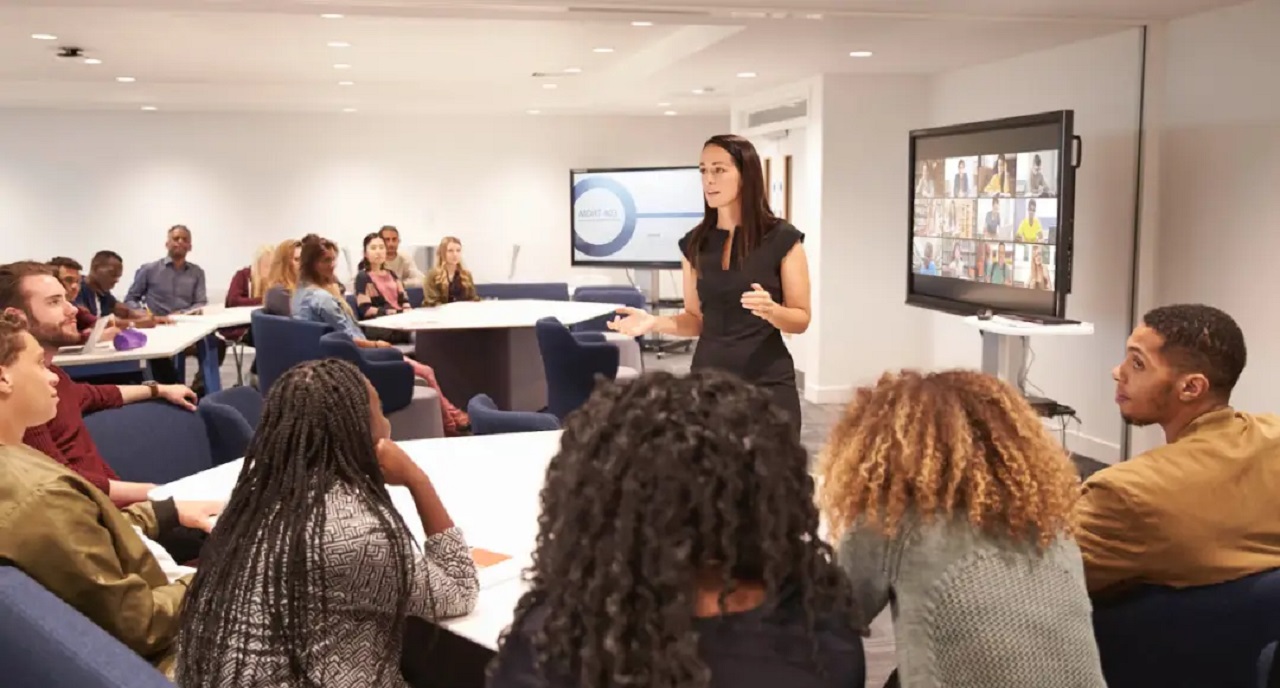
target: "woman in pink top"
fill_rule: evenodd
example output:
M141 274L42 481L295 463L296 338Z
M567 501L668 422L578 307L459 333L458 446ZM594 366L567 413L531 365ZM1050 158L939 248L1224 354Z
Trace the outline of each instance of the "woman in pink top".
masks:
M403 312L411 308L406 292L397 275L386 267L386 245L378 233L369 233L363 240L364 257L359 264L359 271L355 280L356 314L361 321ZM375 328L364 328L371 339L398 344L410 343L411 339L407 332Z

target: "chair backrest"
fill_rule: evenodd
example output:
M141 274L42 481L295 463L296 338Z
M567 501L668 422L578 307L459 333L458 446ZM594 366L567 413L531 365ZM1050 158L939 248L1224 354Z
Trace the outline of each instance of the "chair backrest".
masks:
M548 410L562 421L570 413L585 403L594 389L598 375L612 381L616 377L619 364L619 352L617 347L607 342L581 342L556 318L543 318L536 322L535 330L543 362L548 392Z
M476 285L477 295L482 299L531 299L569 301L568 283L558 282L556 283L488 283Z
M259 310L252 312L251 317L260 390L264 398L274 381L290 368L305 361L323 358L319 344L320 337L333 329L327 325L280 316L269 315Z
M615 303L641 309L647 308L647 304L643 293L637 288L627 285L580 286L573 294L573 301L597 303ZM612 313L577 323L571 328L575 332L603 332L608 331L607 323L614 318Z
M73 686L77 688L175 688L173 684L140 657L101 628L15 567L0 565L0 671L4 672L0 683L9 688L44 688L48 686Z
M1095 604L1094 628L1109 688L1164 686L1213 686L1217 688L1252 688L1256 683L1257 661L1265 645L1280 637L1280 568L1221 584L1185 589L1146 586L1114 602Z
M412 401L415 382L413 369L400 355L391 360L378 360L362 352L348 335L337 332L332 332L321 337L320 347L324 357L345 360L357 366L378 392L384 414L391 414L408 406ZM391 351L393 350L374 350L369 351Z
M411 307L418 308L422 307L425 301L425 291L423 287L419 286L406 286L405 289L407 298Z
M360 310L358 304L356 295L354 293L350 294L346 294L345 299L352 313L359 314Z
M220 465L244 456L261 417L264 399L256 389L244 386L224 390L207 396L200 401L198 411L205 423L214 465Z
M85 425L104 460L123 480L164 484L211 468L214 464L205 423L201 416L163 401L156 400L100 411L84 416Z
M557 419L554 415L546 413L507 411L500 410L487 394L478 394L468 402L468 413L473 433L477 435L484 435L558 430L560 426Z

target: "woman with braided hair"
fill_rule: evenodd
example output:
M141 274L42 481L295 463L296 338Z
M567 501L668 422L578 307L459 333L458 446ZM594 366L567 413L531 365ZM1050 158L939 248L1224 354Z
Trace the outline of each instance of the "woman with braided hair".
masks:
M402 633L406 614L431 619L470 613L477 599L478 581L470 551L423 471L388 438L390 430L375 390L352 364L331 359L304 363L289 370L270 389L260 426L250 445L231 500L217 522L184 605L177 675L183 688L353 688L406 686L399 669ZM427 538L418 552L407 526L393 505L384 483L409 487Z
M877 385L860 389L832 433L821 461L819 502L833 535L839 539L839 559L853 583L855 609L867 623L891 603L901 686L980 686L984 688L1104 688L1080 552L1072 537L1069 518L1080 488L1078 477L1065 452L1056 445L1021 394L996 378L967 370L926 374L910 372L885 375Z
M529 589L518 604L511 630L503 637L491 671L489 688L730 688L862 688L864 663L860 632L850 623L847 585L829 547L821 541L805 451L795 435L790 416L772 403L770 393L721 371L697 371L685 378L659 372L624 384L604 383L580 410L568 418L559 453L550 461L541 498L540 532L528 577Z

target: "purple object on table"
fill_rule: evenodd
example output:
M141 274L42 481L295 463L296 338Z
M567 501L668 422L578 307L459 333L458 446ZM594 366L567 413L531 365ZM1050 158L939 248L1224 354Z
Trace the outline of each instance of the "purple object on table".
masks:
M145 333L133 328L128 328L118 333L114 338L113 342L114 348L118 351L127 351L143 347L147 342L147 337Z

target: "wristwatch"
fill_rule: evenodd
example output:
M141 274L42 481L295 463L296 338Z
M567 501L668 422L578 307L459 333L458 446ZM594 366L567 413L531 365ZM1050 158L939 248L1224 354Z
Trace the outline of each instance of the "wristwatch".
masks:
M159 397L159 386L157 382L153 381L147 381L142 384L150 389L150 398L155 399Z

